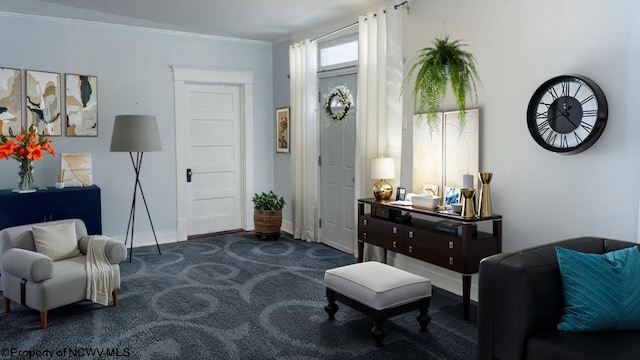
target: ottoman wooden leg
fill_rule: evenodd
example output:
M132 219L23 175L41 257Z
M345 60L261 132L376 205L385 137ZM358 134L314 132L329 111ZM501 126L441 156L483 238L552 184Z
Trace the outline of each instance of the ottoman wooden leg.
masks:
M8 298L4 297L3 299L4 305L4 313L9 313L10 311L10 300Z
M332 290L328 288L326 290L326 294L328 302L328 303L324 308L324 309L327 313L329 316L329 320L334 320L335 318L335 313L338 311L339 307L336 303L336 302L333 290Z
M431 320L430 316L428 314L428 309L430 305L430 298L425 298L420 301L419 313L416 319L420 325L421 331L425 331L427 327Z
M371 333L373 337L376 344L376 345L381 346L386 335L386 330L384 327L382 322L374 322L374 326L371 331Z

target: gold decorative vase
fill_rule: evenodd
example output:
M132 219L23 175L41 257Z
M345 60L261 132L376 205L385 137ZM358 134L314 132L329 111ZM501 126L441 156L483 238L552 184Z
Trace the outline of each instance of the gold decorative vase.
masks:
M476 215L474 211L474 203L473 199L475 194L475 189L463 188L460 190L463 198L462 205L462 210L461 214L463 218L474 218Z
M486 172L480 172L479 175L482 185L480 193L479 217L488 217L493 216L492 207L490 186L490 182L494 173Z

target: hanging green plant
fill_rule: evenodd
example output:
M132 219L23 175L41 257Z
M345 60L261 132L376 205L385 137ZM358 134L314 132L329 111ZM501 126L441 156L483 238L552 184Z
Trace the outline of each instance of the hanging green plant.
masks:
M476 68L476 61L471 53L462 49L468 44L461 43L461 40L450 41L448 35L443 39L434 39L432 47L427 47L419 50L410 67L408 79L416 72L416 79L412 94L414 99L414 112L419 113L427 113L427 123L431 131L437 130L440 119L437 115L441 104L446 94L448 84L450 83L460 114L461 130L465 123L466 100L468 96L477 102L477 85L480 81Z

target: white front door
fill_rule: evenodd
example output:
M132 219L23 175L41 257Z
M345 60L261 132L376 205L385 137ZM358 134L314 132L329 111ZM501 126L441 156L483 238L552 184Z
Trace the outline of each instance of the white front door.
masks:
M322 95L329 93L334 86L345 85L351 92L354 102L349 111L347 119L337 122L333 122L327 119L324 113L320 116L320 152L321 156L320 177L320 212L321 216L320 235L321 242L353 255L355 243L355 202L354 187L355 165L356 113L356 100L357 77L355 68L340 69L319 73L319 90Z
M241 113L240 87L232 85L188 84L185 87L188 111L187 134L187 190L187 232L188 236L240 229L242 226L242 186L241 129L240 125Z

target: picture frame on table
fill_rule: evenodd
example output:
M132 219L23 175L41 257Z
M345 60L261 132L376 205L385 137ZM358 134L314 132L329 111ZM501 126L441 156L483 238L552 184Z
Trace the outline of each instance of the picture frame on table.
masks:
M290 153L290 107L282 107L276 109L276 151L278 153Z
M462 200L460 188L448 186L445 187L444 201L443 205L449 205L462 202Z

